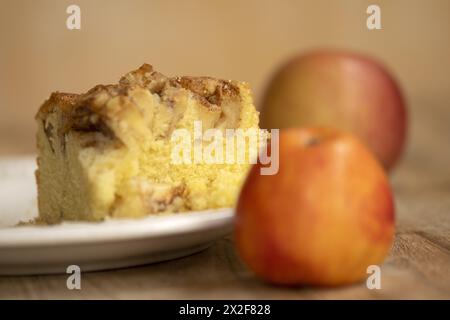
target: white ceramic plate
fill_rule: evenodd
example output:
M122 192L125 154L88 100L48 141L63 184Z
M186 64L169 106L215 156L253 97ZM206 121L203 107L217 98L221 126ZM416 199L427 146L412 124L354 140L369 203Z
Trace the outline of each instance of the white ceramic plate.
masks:
M69 265L79 265L82 271L90 271L126 267L156 262L185 256L207 248L212 242L228 234L232 230L233 209L224 209L159 216L152 216L141 219L129 220L110 220L99 223L82 223L68 222L53 226L14 226L20 221L29 220L37 216L36 190L34 177L35 161L34 157L24 157L20 158L0 158L0 274L31 274L64 273Z

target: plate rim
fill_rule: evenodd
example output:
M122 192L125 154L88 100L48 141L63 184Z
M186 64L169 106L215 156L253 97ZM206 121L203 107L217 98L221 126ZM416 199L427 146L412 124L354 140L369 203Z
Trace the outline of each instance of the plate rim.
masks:
M222 208L202 211L177 213L160 216L148 216L143 218L129 219L110 219L100 222L65 222L56 225L20 226L0 228L0 249L27 247L77 245L96 242L96 244L128 240L148 239L175 236L189 233L193 233L220 228L227 228L231 230L234 218L234 208Z

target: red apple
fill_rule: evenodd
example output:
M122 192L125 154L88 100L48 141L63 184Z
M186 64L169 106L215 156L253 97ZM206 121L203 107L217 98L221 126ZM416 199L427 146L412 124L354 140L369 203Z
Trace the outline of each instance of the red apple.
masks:
M257 275L270 282L278 284L340 285L354 282L366 278L368 266L382 263L391 246L394 232L394 208L392 192L384 170L369 150L355 136L332 129L315 128L281 130L279 144L279 172L274 175L260 175L261 164L253 165L238 199L235 227L236 246L243 260Z
M277 72L268 87L263 98L261 110L261 123L263 128L285 128L295 126L333 126L353 133L366 143L382 163L386 169L392 168L401 155L404 145L407 127L407 114L404 100L398 85L391 75L379 62L362 55L338 51L318 51L292 59Z

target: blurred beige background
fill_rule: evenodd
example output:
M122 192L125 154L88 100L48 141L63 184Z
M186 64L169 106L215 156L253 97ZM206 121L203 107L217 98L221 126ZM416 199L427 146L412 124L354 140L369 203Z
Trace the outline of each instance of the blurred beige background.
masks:
M99 83L114 83L121 75L145 62L151 63L159 70L169 75L206 75L248 81L254 90L256 102L274 68L295 53L319 47L332 47L352 49L371 54L384 62L400 81L410 105L412 117L411 141L416 145L434 143L433 151L448 147L448 130L441 129L450 126L450 47L449 42L450 20L450 0L421 1L399 0L374 1L352 0L303 1L299 0L254 0L118 1L106 0L84 1L59 1L53 0L27 1L0 0L0 154L34 153L34 113L52 91L82 92ZM369 31L366 27L366 8L373 2L381 6L382 30ZM81 6L82 30L68 30L65 24L67 16L66 9L71 3ZM428 117L439 124L431 132L415 130L416 124Z

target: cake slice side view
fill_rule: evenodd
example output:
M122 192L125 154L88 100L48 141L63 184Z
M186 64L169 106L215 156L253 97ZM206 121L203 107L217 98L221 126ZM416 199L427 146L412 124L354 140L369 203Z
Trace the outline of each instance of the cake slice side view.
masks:
M81 95L61 93L53 93L41 107L36 116L38 127L37 139L38 147L38 169L36 173L38 189L39 220L46 223L56 223L62 220L81 220L98 221L110 217L139 217L151 214L197 210L234 206L240 188L249 167L249 163L208 163L174 164L171 160L171 137L174 130L183 129L194 137L194 121L201 121L203 131L212 128L221 130L258 128L258 113L255 109L248 86L241 82L220 80L207 77L167 77L153 70L150 65L145 64L138 69L123 76L117 85L100 85Z

